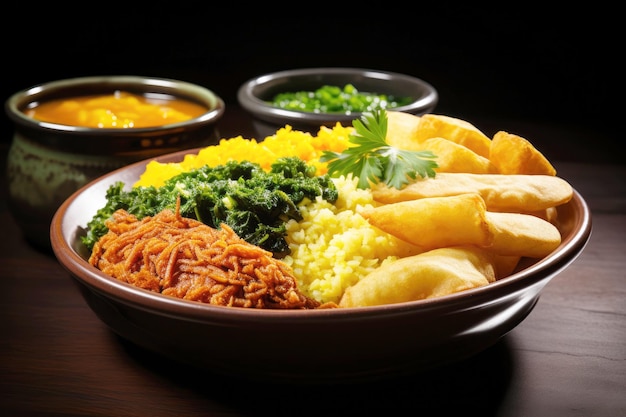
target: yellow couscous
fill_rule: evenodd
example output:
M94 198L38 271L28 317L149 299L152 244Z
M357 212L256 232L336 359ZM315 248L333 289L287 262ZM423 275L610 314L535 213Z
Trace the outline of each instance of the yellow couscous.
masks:
M299 207L303 216L301 221L290 220L287 224L287 240L292 253L283 259L293 270L301 290L311 297L322 302L338 302L346 288L353 285L370 272L391 259L419 253L420 249L372 226L358 213L364 208L375 204L371 191L357 188L357 179L341 177L334 180L339 192L339 199L333 204L319 197L315 202L305 201Z
M357 188L357 179L341 177L333 179L339 191L339 199L333 204L319 197L315 202L305 199L299 206L303 219L299 221L292 220L287 223L287 241L292 252L282 260L293 268L299 286L304 293L321 302L338 302L346 288L354 284L382 264L392 259L418 253L419 249L372 226L358 213L364 208L375 205L371 190ZM318 168L318 174L326 174L326 164L319 161L322 151L328 149L339 153L347 147L352 128L337 125L332 128L322 127L316 135L294 130L289 126L279 129L275 135L267 137L261 142L240 137L229 139L222 139L218 145L203 148L197 155L188 154L181 163L164 163L150 162L135 186L159 186L170 177L205 165L216 166L232 160L257 162L267 170L276 158L283 156L297 156Z

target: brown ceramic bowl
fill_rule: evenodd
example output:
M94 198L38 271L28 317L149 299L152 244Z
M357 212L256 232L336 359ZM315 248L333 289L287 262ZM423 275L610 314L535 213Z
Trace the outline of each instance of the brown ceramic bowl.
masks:
M207 88L183 81L141 76L94 76L52 81L17 92L5 102L5 111L14 124L15 130L8 157L7 168L9 195L9 207L14 217L28 240L38 246L50 249L49 234L49 225L56 210L62 202L80 187L103 174L134 162L180 150L207 145L219 141L216 125L226 109L223 100ZM55 99L89 95L112 94L116 91L124 91L140 95L157 95L185 99L206 107L206 112L187 121L159 126L139 128L96 128L66 125L39 121L26 115L25 110L34 104Z
M262 310L216 306L169 297L132 286L105 275L87 262L88 254L80 239L89 220L106 201L105 192L113 182L135 183L148 162L139 162L105 175L80 189L61 205L52 222L50 234L54 254L70 274L94 313L118 335L144 348L215 373L261 381L305 383L346 382L401 376L467 358L491 346L526 318L538 301L543 287L579 256L590 238L592 226L589 208L579 193L575 192L572 200L558 208L562 243L553 253L541 260L524 262L514 274L490 285L439 298L374 307L307 310ZM189 150L157 158L162 162L179 162Z
M361 68L320 67L322 68L310 68L292 69L260 75L249 80L240 86L237 97L239 104L254 117L254 123L259 139L274 134L276 130L288 124L295 129L317 133L321 125L332 127L338 122L346 126L351 126L354 119L359 119L363 113L353 112L349 114L339 113L318 113L285 109L274 106L270 102L275 95L279 93L305 91L313 91L326 85L342 87L348 84L354 85L359 91L411 98L410 102L393 110L419 115L433 111L438 102L439 97L436 88L424 80L409 75L387 71Z

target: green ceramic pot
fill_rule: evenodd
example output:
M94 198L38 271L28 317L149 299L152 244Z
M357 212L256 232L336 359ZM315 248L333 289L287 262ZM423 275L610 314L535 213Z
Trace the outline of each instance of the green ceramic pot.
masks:
M98 76L60 80L40 85L15 93L5 103L5 111L14 123L15 130L8 157L7 170L9 197L8 204L11 212L26 238L35 245L45 249L50 249L49 230L51 220L60 204L81 187L104 174L134 162L181 150L218 143L217 121L222 117L225 107L223 100L207 88L181 81L135 76ZM107 94L122 90L137 94L163 94L194 101L207 107L207 112L198 117L184 122L148 128L92 128L71 126L42 122L29 117L23 111L33 104L50 99L80 95Z

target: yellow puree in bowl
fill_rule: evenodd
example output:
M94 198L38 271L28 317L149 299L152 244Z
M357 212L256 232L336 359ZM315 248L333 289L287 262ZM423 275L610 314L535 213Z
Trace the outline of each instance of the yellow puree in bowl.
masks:
M193 102L169 96L149 97L122 91L116 91L111 94L82 96L64 99L59 99L43 102L36 106L25 110L26 115L37 120L64 125L100 128L137 128L158 126L180 122L194 118L206 112L208 108Z

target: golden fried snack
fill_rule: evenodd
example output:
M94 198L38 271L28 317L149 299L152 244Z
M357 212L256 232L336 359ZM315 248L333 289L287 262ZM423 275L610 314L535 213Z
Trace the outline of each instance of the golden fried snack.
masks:
M503 213L487 212L486 217L489 225L493 233L493 240L489 249L494 253L501 255L508 255L535 258L541 258L548 255L560 245L561 241L561 236L559 230L551 223L538 217L532 215L516 213Z
M411 150L422 150L416 137L419 126L420 117L409 113L396 111L387 111L387 131L386 140L389 145L402 149Z
M556 206L554 207L550 207L546 209L542 210L530 211L520 211L520 213L525 214L531 215L535 216L547 221L555 225L558 225L558 210ZM491 211L498 212L493 210ZM506 212L508 211L503 211Z
M502 174L514 174L545 175L556 176L556 170L544 155L539 151L527 140L519 136L502 131L498 131L493 137L488 157Z
M487 211L483 199L477 194L470 193L443 197L432 197L383 205L363 210L361 214L374 226L398 238L427 250L452 246L472 245L489 249L493 254L512 256L540 258L552 252L561 242L560 232L553 224L536 216L518 213L499 213Z
M491 139L472 124L464 120L448 116L433 114L425 114L420 117L419 126L415 137L418 142L422 142L429 138L438 137L442 137L464 146L470 149L482 157L489 158L491 143Z
M485 286L496 279L492 258L486 251L471 247L446 247L399 259L381 266L366 276L353 286L347 288L339 303L339 307L357 307L390 304L438 297L474 288Z
M543 210L569 202L573 195L573 190L570 184L560 177L545 175L521 175L454 173L438 173L435 178L417 179L400 190L380 184L372 186L373 195L375 200L382 203L392 203L430 197L448 196L469 193L479 193L485 201L488 210L502 212L530 212Z
M496 275L496 280L506 277L512 274L515 270L519 262L522 257L518 255L502 255L494 254L493 259L493 263Z
M416 151L432 151L437 157L436 161L438 165L437 172L457 172L480 173L498 173L497 169L488 158L481 156L465 146L443 137L433 137L422 140L418 140L420 117L409 113L393 111L387 111L388 125L386 140L388 144L400 149Z
M497 173L498 171L489 159L479 155L467 147L441 137L433 137L420 143L418 150L430 150L437 156L436 161L439 167L435 169L437 173L445 172L468 173L482 174L489 173Z
M543 219L557 226L559 220L557 207L555 206L556 207L551 207L544 210L525 213L526 214L530 214Z
M412 200L383 205L363 210L360 214L374 226L398 238L428 250L450 246L469 245L475 245L481 247L491 246L493 235L485 217L486 207L483 199L476 192L451 196L435 197Z

